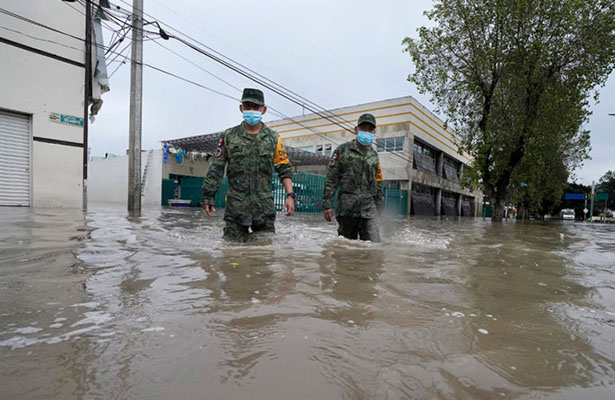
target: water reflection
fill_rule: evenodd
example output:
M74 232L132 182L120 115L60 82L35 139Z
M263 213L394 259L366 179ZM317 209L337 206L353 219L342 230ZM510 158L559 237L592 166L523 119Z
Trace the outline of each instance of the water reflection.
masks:
M106 206L83 213L66 211L0 210L2 229L0 284L0 385L8 398L202 398L309 398L581 398L607 398L615 387L613 365L615 358L615 274L610 266L615 245L615 227L544 223L492 225L479 219L388 221L384 230L385 242L378 244L348 241L337 237L334 224L323 224L321 215L279 218L275 239L236 246L221 241L222 219L205 218L201 210L154 209L132 217L122 210Z
M568 240L563 240L560 231L551 225L519 225L515 226L489 226L481 241L472 246L480 263L466 269L469 275L465 286L468 290L468 302L464 319L467 323L464 336L475 337L468 352L476 357L462 366L456 363L444 368L450 384L458 392L473 396L480 394L523 394L560 391L564 387L588 387L607 371L612 374L613 368L609 360L596 353L573 321L562 320L556 310L578 301L588 294L586 289L565 279L568 273L566 262L556 251L569 245Z
M322 252L322 256L317 260L321 274L321 284L323 295L329 296L338 302L321 311L319 318L330 319L345 324L353 324L364 325L373 317L368 306L378 295L376 287L379 277L383 270L384 255L382 249L359 242L353 242L342 239L337 239L325 245Z

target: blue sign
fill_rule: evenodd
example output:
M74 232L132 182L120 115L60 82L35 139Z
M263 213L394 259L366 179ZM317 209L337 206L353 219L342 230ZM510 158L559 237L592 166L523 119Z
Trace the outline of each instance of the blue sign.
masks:
M65 124L83 127L84 123L84 122L83 118L76 117L62 114L60 116L60 122Z
M49 119L53 122L65 124L78 127L84 127L84 120L83 118L67 115L54 112L49 112Z
M584 200L585 198L585 194L581 193L565 193L565 199L568 200Z

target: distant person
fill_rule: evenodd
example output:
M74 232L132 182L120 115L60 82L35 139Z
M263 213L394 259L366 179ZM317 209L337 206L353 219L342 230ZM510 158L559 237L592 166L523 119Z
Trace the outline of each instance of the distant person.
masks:
M263 91L246 87L243 92L239 109L243 114L244 122L225 131L214 154L214 159L208 170L203 187L203 207L209 217L214 210L215 197L223 178L226 166L229 186L224 217L226 223L223 237L228 240L244 242L249 239L250 229L254 232L275 232L274 222L276 215L271 187L272 171L276 171L287 195L283 211L288 216L294 215L295 205L292 184L292 168L280 137L276 132L266 126L261 120L267 109L265 105Z
M342 144L334 152L329 163L323 197L324 216L327 221L333 221L334 215L338 223L338 234L349 239L355 239L368 240L376 242L380 242L378 216L384 208L384 199L381 169L378 154L371 146L376 128L376 118L371 114L366 113L359 117L357 125L354 129L357 135L356 139ZM338 188L337 208L335 214L332 205L333 196Z

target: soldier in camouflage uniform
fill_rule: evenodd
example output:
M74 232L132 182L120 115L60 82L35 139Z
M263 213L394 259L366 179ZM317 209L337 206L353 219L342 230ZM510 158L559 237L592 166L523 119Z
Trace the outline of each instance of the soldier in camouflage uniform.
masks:
M214 160L209 169L203 185L203 207L209 217L214 210L215 197L223 178L226 167L229 185L224 218L226 222L224 230L224 238L233 241L248 241L250 229L254 232L275 232L274 224L276 211L274 205L271 185L272 171L275 169L287 193L287 197L283 211L289 216L294 214L294 203L295 195L292 191L292 168L280 137L277 133L266 126L261 120L262 116L266 111L263 92L257 89L246 88L243 92L240 109L243 114L244 120L241 124L225 131L214 154Z
M338 147L333 154L329 163L326 181L323 196L323 205L326 221L332 221L334 214L332 206L332 201L335 191L339 188L335 217L339 225L338 234L350 239L370 240L376 242L380 241L378 218L384 207L384 199L382 177L378 154L371 146L376 126L376 118L371 114L364 114L359 117L355 131L357 138Z

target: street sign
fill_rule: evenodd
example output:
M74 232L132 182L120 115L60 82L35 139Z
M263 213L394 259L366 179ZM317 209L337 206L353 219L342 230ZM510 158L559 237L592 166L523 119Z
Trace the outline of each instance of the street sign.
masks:
M568 200L584 200L585 198L585 194L583 193L565 193L565 199Z
M53 122L79 127L84 127L84 122L83 118L52 112L49 112L49 120Z
M596 199L597 201L604 200L608 200L608 193L597 193Z
M590 211L586 208L583 209L584 214L586 214Z

